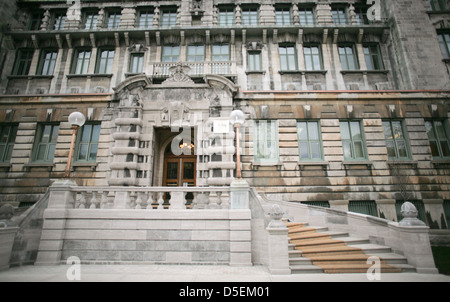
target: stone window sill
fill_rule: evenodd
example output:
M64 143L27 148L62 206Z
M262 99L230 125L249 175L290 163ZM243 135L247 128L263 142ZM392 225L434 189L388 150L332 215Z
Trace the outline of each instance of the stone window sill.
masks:
M50 173L53 169L55 165L52 163L29 163L24 165L23 167L25 171L29 172L31 168L47 168Z
M251 162L251 165L252 169L259 169L259 167L277 167L278 170L281 170L282 164L281 162Z
M373 165L373 163L372 161L364 160L359 160L361 161L355 160L356 161L346 160L348 161L343 161L343 165L346 167L351 166L367 166L368 169L372 169Z
M97 165L97 163L93 162L73 162L72 165L72 171L73 171L78 168L89 168L92 172L96 171Z
M325 170L327 169L329 162L325 161L317 161L305 162L300 161L298 164L300 168L300 170L304 170L304 167L307 166L322 166L322 169Z
M114 75L112 74L66 74L67 78L84 78L101 77L105 77L110 78Z
M386 74L390 71L386 70L341 70L340 72L343 74L356 74L360 73L365 74Z

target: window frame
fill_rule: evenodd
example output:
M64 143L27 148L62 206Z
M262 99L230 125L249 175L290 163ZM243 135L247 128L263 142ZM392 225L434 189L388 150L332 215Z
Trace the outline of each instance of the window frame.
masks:
M260 72L263 70L262 67L262 55L261 51L257 50L249 50L247 53L247 71L252 72Z
M13 75L18 76L23 76L28 75L30 71L33 58L34 57L35 49L27 48L23 48L18 50L14 65L13 71ZM29 54L26 57L25 54Z
M242 12L241 15L242 25L245 26L258 26L259 24L259 14L258 7L254 6L251 6L247 5L248 6L244 6L241 8Z
M30 18L28 22L28 27L27 25L28 30L34 31L36 30L40 30L41 25L44 13L43 11L35 11L31 13L30 14Z
M136 28L141 29L149 29L153 28L154 13L154 9L152 8L140 8L138 11L138 16L137 21Z
M74 161L74 162L79 163L95 163L97 159L99 142L101 127L101 122L88 122L81 127L78 131ZM83 145L87 145L86 155L84 159L80 159L80 155L81 149ZM90 126L89 140L85 142L82 141L85 132L88 126ZM91 158L91 150L94 145L96 145L97 152L95 154L95 158ZM93 139L93 135L95 132L95 127L98 127L97 131L98 135L94 141Z
M187 62L204 62L205 60L206 48L204 44L189 44L191 45L187 45L186 52L186 56ZM200 52L199 51L200 47L202 48ZM193 51L193 53L190 52Z
M324 159L323 145L321 131L320 120L297 120L297 133L299 153L299 160L302 162L308 162L323 161ZM310 126L313 123L317 125L317 131L318 139L311 139ZM320 155L319 157L313 157L312 152L312 144L314 143L318 144L319 151ZM302 149L301 147L302 143L306 143L308 150L308 158L302 158ZM305 124L306 135L306 139L302 139L300 132L300 124Z
M437 33L439 45L444 59L449 60L450 58L450 29L445 29L441 30L438 30Z
M87 10L83 12L83 28L89 30L94 30L98 28L98 20L99 14L97 11L91 10ZM92 17L91 19L90 21L90 17Z
M347 8L343 6L332 6L331 13L332 11L332 16L333 24L336 25L345 25L349 23L349 19L347 13Z
M218 6L218 13L217 11L218 17L218 25L221 26L234 26L235 24L235 10L234 6L228 5Z
M273 164L279 162L279 149L278 128L279 130L278 120L263 119L259 120L254 120L254 139L253 137L254 144L254 161L258 163L264 163ZM259 156L260 142L262 142L263 149L263 153L266 153L268 149L271 157ZM261 130L265 130L260 128L263 123L266 133L262 139L258 135ZM270 139L268 139L267 131L269 123L271 131L270 134ZM268 146L270 142L270 148Z
M115 55L115 48L113 47L103 47L105 48L100 48L97 54L96 66L95 67L95 74L111 74L112 72L112 67L114 63ZM108 55L104 59L103 54L104 52L108 52ZM105 61L105 66L102 70L102 61ZM113 54L112 58L110 57L111 51Z
M292 16L291 7L287 5L280 5L275 7L275 25L280 26L291 26L292 24Z
M65 25L67 20L67 12L65 11L56 11L52 13L52 20L51 27L52 25L52 30L64 30Z
M35 138L33 146L32 158L32 162L37 163L52 163L54 159L54 156L56 148L57 141L59 134L59 123L39 123L37 129ZM50 131L49 140L45 142L42 142L44 133L46 127L51 127ZM44 155L44 159L40 159L38 158L40 146L45 146ZM54 135L56 131L56 136ZM54 141L52 140L54 136ZM50 151L52 153L50 156Z
M41 52L38 67L37 73L38 75L47 76L53 76L54 74L55 69L59 51L57 50L59 49L43 49ZM47 56L50 55L50 57Z
M348 161L352 161L367 160L368 153L366 144L363 124L363 120L355 119L344 119L339 121L340 130L343 152L344 160ZM356 123L358 124L361 137L360 139L356 140L353 137L351 123ZM361 150L364 156L358 157L356 156L355 147L356 142L361 142ZM342 124L348 124L349 138L344 138L343 129ZM346 142L350 142L350 153L351 153L350 157L346 157L345 144Z
M316 24L316 21L314 8L315 7L298 5L299 22L301 26L305 26L314 25ZM306 22L301 22L304 21Z
M89 70L90 62L92 55L92 49L86 48L79 48L81 49L76 49L76 50L73 57L72 70L71 69L72 74L82 75L84 74L88 74ZM80 54L83 53L85 54L81 60L81 68L79 68L80 60ZM86 53L89 53L89 57L86 57ZM79 72L77 70L81 69Z
M230 61L231 57L231 51L230 44L228 43L216 43L211 45L211 61L216 62L226 62ZM220 51L217 53L218 48ZM226 52L222 51L226 49Z
M358 59L357 51L354 43L343 43L337 45L338 49L338 53L341 65L342 70L345 71L359 70L360 68L359 62ZM354 65L354 68L348 68L349 66L349 60L350 54L347 53L348 48L352 50L351 58ZM345 49L345 54L341 54L341 49ZM343 56L345 59L345 61L343 61Z
M118 29L120 26L121 17L122 15L120 9L110 9L112 10L108 10L107 13L105 20L105 28L110 29Z
M444 119L426 119L425 122L425 126L428 137L433 158L442 159L450 159L450 151L448 156L443 155L442 145L440 144L446 143L448 150L450 150L450 134L448 122L448 120ZM438 122L442 123L443 131L444 129L445 140L441 139L438 132L436 128L436 123L439 123ZM431 138L427 127L427 123L431 123L433 132L434 138ZM433 155L433 153L432 142L436 142L436 150L438 151L438 155Z
M448 10L445 0L429 0L430 8L433 11L441 11Z
M175 8L170 7L166 7L161 9L160 18L160 24L159 24L161 28L168 28L174 26L176 26L177 18L177 9Z
M317 43L313 43L309 44L304 44L303 47L303 51L305 66L305 70L310 71L318 71L323 70L323 59L321 45ZM307 53L306 54L305 49L313 49L311 48L315 48L319 49L317 54L312 53ZM317 68L314 58L318 56L319 67L321 68ZM308 63L306 63L310 61L312 68L308 68Z
M143 73L143 70L145 53L141 52L133 52L131 53L130 54L130 59L129 63L128 72L134 74L138 74ZM137 57L137 61L136 63L136 59Z
M367 70L374 71L378 71L383 70L385 69L380 46L378 43L363 43L362 46ZM376 64L374 63L378 61L378 63ZM377 67L374 65L380 65Z
M180 51L181 49L179 45L165 45L162 47L161 56L161 62L165 63L178 62L180 57ZM170 54L167 53L167 52L170 48ZM174 50L176 50L176 53L174 53ZM171 58L170 59L170 60L167 59Z
M383 131L386 143L387 153L389 160L407 160L411 159L411 152L408 137L404 120L396 119L383 119L382 122ZM400 128L403 139L396 138L394 130L393 123L400 123ZM404 142L405 148L406 156L400 156L399 147L398 147L400 142ZM392 142L394 152L394 156L390 156L388 146L388 142ZM389 123L390 132L391 138L386 136L386 131L385 124Z
M9 163L11 158L15 143L15 140L17 136L18 127L18 123L0 123L0 163ZM6 141L3 141L4 137L6 137Z
M296 50L295 44L289 44L279 44L278 49L279 53L280 65L280 72L298 71L297 48ZM293 49L293 53L288 53L288 49ZM281 49L285 49L286 53L282 53ZM290 63L292 61L289 59L293 59L293 63ZM285 63L285 66L283 66L283 63ZM295 65L291 67L291 64Z

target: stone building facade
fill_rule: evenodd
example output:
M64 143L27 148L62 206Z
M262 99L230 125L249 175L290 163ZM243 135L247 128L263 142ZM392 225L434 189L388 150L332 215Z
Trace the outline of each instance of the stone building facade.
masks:
M448 123L450 86L450 45L449 2L444 0L393 1L274 0L100 1L17 0L16 7L2 8L10 14L14 11L15 21L3 28L0 56L0 203L26 206L36 202L54 180L64 177L72 133L67 117L72 111L81 111L88 121L78 132L71 176L81 186L229 186L235 177L236 160L235 133L229 122L230 112L240 108L247 116L242 130L242 175L249 185L271 199L305 203L365 213L397 221L398 205L406 199L414 202L431 228L449 228L450 219L450 132Z

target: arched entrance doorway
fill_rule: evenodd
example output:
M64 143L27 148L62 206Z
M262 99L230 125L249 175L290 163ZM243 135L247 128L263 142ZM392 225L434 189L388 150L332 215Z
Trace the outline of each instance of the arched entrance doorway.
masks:
M163 182L163 186L174 187L185 186L194 187L196 184L196 163L195 146L192 142L185 143L182 139L177 147L180 148L179 152L174 152L181 155L175 155L172 149L172 144L168 144L165 151L164 156L164 165Z

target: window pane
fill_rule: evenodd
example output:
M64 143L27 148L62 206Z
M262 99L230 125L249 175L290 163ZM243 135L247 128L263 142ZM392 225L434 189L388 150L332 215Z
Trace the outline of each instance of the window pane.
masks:
M298 125L298 130L299 140L307 140L308 138L307 131L306 122L299 122Z
M355 158L363 158L364 156L363 147L362 142L359 141L354 143L355 149Z
M435 139L435 136L432 123L428 121L426 121L425 124L426 129L429 139Z
M441 141L441 145L442 155L443 157L447 157L450 156L450 150L449 145L447 141Z
M409 157L408 156L407 149L405 141L397 141L398 157L403 158Z
M440 156L438 146L436 141L430 141L430 145L432 153L432 154L434 157L438 157Z
M91 144L89 158L90 161L94 161L95 160L97 156L98 144Z
M81 144L79 150L78 160L86 160L87 155L88 151L88 144Z
M308 144L307 142L301 142L300 145L300 155L302 159L309 159L309 155Z
M349 126L347 122L340 122L340 127L342 139L346 139L346 140L350 139L350 131Z
M309 124L308 122L309 138L311 140L319 140L319 134L318 123L316 122L310 122Z
M343 145L344 158L349 159L353 157L352 153L351 142L349 141L345 141L344 140Z
M395 148L394 146L394 142L392 141L386 141L386 145L387 149L388 157L393 158L397 157L396 156Z
M386 139L393 139L393 138L390 122L383 121L382 126L383 124L384 135Z
M321 158L321 153L320 146L319 142L312 142L311 145L311 158L313 159L317 159Z
M435 124L437 135L439 139L446 139L446 135L443 123L440 121L436 121Z
M350 123L352 138L354 140L360 140L362 139L360 127L360 123L358 122L352 122Z

